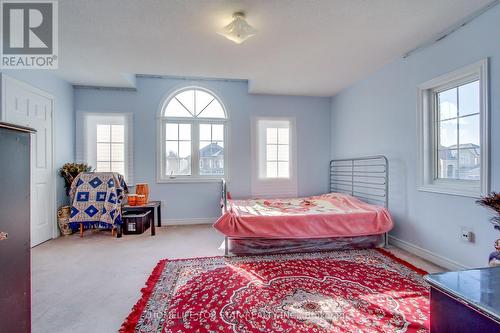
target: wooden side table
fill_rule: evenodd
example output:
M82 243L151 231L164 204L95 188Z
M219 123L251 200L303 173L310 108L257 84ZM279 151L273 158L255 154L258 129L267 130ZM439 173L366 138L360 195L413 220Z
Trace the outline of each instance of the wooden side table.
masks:
M155 236L155 216L156 218L158 227L161 227L161 201L149 201L147 204L143 205L131 206L127 204L122 206L122 213L126 212L143 211L150 211L151 221L151 236ZM117 236L120 237L121 235Z

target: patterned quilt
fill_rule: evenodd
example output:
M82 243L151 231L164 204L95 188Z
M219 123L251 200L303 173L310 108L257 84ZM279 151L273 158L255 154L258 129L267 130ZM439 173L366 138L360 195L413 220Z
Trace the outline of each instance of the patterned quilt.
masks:
M110 228L114 225L122 225L121 206L124 196L128 191L127 186L122 176L117 173L107 172L89 173L80 173L72 183L70 191L71 205L71 213L69 223L70 228L74 229L78 229L81 222L87 228Z
M310 238L353 237L384 234L393 228L393 222L391 216L386 208L369 204L349 195L340 193L330 193L322 195L302 198L268 199L228 200L228 211L223 214L214 225L213 227L228 237L243 238L303 239Z

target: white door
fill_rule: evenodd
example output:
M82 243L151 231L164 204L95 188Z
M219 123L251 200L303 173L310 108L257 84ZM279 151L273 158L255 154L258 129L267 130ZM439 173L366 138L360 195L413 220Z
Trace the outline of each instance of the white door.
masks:
M54 183L55 171L53 167L52 150L52 119L54 99L51 95L17 80L4 76L3 84L4 100L4 118L6 122L34 128L37 132L32 135L31 146L31 246L37 245L52 238L54 231L55 224L54 201Z

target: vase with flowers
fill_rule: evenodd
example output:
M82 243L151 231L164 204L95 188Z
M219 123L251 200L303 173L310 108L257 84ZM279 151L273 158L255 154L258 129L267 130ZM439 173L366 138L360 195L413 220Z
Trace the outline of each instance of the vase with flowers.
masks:
M59 170L59 175L64 178L65 182L65 184L66 194L69 195L70 188L73 181L81 172L88 172L92 171L92 167L86 164L82 163L65 163Z
M500 231L500 193L492 192L492 193L484 197L477 201L477 203L492 210L496 214L490 220L494 228L495 229ZM489 262L490 266L500 266L500 239L497 239L495 243L495 251L490 254L489 258Z

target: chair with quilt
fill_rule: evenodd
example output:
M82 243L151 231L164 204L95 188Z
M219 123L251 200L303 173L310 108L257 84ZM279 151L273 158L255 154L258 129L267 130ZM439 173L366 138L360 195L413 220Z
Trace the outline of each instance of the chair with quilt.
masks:
M71 212L68 226L74 230L80 230L80 236L83 237L83 233L85 229L95 228L100 229L111 229L114 236L114 229L118 229L118 236L121 232L122 219L121 206L125 194L128 193L128 188L121 174L109 172L82 172L74 180L71 186L70 192L71 204Z

